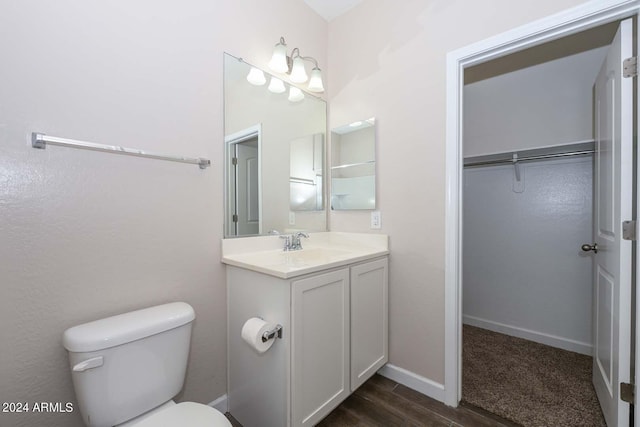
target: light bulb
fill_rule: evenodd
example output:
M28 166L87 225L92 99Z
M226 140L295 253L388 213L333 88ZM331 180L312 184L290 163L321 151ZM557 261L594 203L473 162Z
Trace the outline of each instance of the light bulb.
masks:
M324 89L321 76L321 70L316 67L311 71L311 75L308 87L308 90L312 92L324 92Z
M307 76L304 64L304 60L299 56L293 59L292 72L291 70L290 80L295 83L303 83L308 80L308 76Z
M249 74L247 76L247 81L252 84L258 86L264 85L266 83L266 79L263 71L254 67L251 67Z
M288 69L286 47L282 38L281 42L275 45L272 57L269 63L269 67L273 70L279 73L287 73Z
M288 100L292 102L298 102L303 100L304 99L304 95L302 91L298 88L294 86L291 86L290 89L289 93Z
M273 93L281 93L285 92L286 89L283 81L275 77L271 77L271 79L270 83L268 87L268 90Z

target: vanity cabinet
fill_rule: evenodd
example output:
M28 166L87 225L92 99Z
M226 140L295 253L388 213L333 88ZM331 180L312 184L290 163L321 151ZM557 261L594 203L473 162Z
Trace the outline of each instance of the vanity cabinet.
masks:
M357 388L388 361L388 257L384 257L289 279L283 279L233 266L227 267L229 347L228 407L231 414L245 427L313 426L326 416ZM282 338L276 340L269 350L260 354L245 343L239 335L245 320L255 316L283 325Z
M293 426L312 426L319 421L350 394L349 374L350 370L350 329L349 308L350 304L349 281L349 268L316 275L292 282L292 359L291 393Z
M350 268L350 324L351 342L350 379L351 391L355 391L360 386L388 361L388 262L386 257L382 259L356 265Z

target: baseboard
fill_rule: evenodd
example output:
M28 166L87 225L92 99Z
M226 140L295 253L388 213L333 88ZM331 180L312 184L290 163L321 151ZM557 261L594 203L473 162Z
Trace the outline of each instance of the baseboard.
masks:
M403 385L441 402L444 402L445 394L444 385L436 382L407 370L391 364L386 364L377 372L381 375Z
M208 404L208 406L210 406L214 408L223 413L229 412L228 411L228 407L227 394L223 394L225 395L221 396Z
M590 356L592 355L592 345L588 343L577 341L562 337L548 334L527 329L513 326L468 315L463 315L463 323L503 334L525 339L535 342L566 350Z

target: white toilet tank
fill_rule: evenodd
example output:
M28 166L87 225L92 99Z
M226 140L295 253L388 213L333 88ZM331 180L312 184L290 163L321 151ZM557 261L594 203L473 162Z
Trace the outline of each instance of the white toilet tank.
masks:
M191 331L191 324L195 317L194 309L186 303L176 302L118 315L73 327L65 331L63 337L64 347L68 350L75 392L81 414L86 425L92 427L108 427L120 424L168 402L182 389L188 360Z

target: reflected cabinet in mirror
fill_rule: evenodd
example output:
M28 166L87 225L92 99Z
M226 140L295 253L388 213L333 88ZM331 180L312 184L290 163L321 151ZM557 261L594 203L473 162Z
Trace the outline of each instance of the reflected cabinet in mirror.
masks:
M375 209L375 180L375 158L375 134L375 117L332 129L331 134L331 150L332 154L331 171L331 208L335 210L358 210Z
M225 198L225 237L256 235L277 232L284 233L296 230L317 231L326 231L326 213L324 199L325 190L323 173L325 160L326 104L324 100L302 91L236 57L224 53Z

